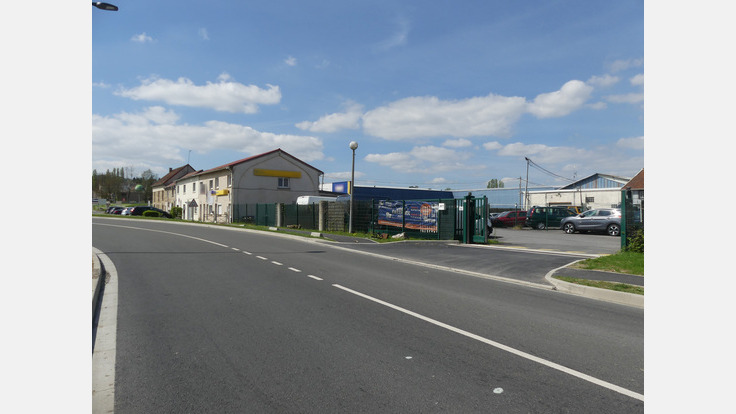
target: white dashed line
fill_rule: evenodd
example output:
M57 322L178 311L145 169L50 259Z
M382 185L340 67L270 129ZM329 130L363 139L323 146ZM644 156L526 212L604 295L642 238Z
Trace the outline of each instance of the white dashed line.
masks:
M247 255L252 255L252 254L251 252L243 251L241 252Z
M334 287L406 314L459 334L505 351L526 359L568 374L597 385L644 402L644 395L602 380L553 362L544 359L491 340L422 315L398 306L353 290L337 284L333 284Z
M282 266L283 264L279 262L275 261L271 261L271 263L278 266Z
M259 259L264 260L268 260L268 258L261 256L255 256Z
M301 272L301 270L291 267L288 268L288 269L294 272Z
M315 280L322 281L323 279L313 275L308 275L308 277L313 279Z

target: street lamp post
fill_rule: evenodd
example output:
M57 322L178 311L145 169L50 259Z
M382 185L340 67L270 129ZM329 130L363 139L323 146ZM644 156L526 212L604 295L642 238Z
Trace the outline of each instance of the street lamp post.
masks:
M349 227L349 233L353 233L353 201L355 189L354 177L355 155L355 151L358 147L358 143L355 141L351 141L349 146L352 151L352 160L351 179L350 204Z
M118 7L114 5L108 3L102 2L92 2L92 5L98 8L99 9L109 11L118 11Z

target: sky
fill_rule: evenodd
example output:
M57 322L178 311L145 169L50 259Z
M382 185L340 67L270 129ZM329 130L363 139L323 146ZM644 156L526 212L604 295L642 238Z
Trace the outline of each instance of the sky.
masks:
M534 163L528 173L529 185L562 185L598 172L632 178L644 165L644 6L642 0L602 1L365 1L155 1L119 0L117 13L92 9L92 168L101 173L121 166L137 176L149 169L159 176L188 163L196 169L207 169L279 148L323 171L325 184L350 179L352 156L349 143L356 140L355 185L464 189L485 188L488 181L495 178L514 188L527 179L527 157Z

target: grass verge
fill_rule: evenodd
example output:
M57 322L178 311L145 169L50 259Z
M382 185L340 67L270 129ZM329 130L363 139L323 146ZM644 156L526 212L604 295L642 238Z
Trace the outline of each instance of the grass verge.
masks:
M644 288L642 287L619 283L572 278L572 277L559 276L554 278L567 282L599 288L634 294L644 295Z
M606 271L631 274L644 276L644 254L633 252L620 252L615 254L581 261L570 267L581 269Z

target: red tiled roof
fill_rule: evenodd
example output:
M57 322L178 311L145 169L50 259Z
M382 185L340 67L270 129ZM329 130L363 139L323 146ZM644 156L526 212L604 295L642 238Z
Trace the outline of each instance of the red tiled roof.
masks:
M639 173L626 184L625 184L623 188L628 189L639 189L643 190L644 188L644 169L642 169Z
M174 176L187 167L192 167L188 164L183 166L173 169L163 177L157 181L152 184L152 186L157 186L166 185Z
M268 155L272 154L276 152L280 152L316 170L321 173L324 172L304 162L295 157L279 148L274 150L261 154L245 158L204 171L201 173L207 173L228 168L244 162L259 158Z

